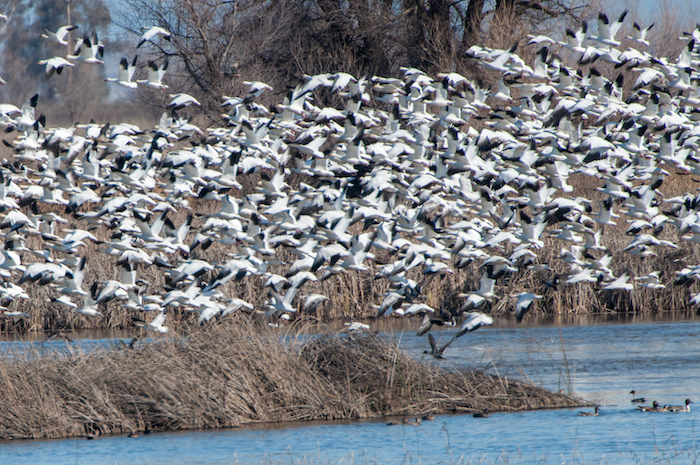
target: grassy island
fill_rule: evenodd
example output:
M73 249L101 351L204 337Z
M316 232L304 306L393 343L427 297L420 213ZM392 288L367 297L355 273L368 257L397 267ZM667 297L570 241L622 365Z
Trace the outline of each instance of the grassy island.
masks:
M581 406L583 401L524 383L490 375L481 371L458 371L440 364L425 363L375 335L336 335L283 341L276 332L247 325L227 324L192 333L186 337L165 338L151 342L137 341L114 349L46 355L26 352L0 358L0 388L4 394L0 400L0 439L61 438L152 431L227 428L262 422L347 419L449 412L512 411Z

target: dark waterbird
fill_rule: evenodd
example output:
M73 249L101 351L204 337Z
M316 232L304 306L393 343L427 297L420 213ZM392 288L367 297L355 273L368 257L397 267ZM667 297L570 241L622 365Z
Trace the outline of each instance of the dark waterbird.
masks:
M653 401L651 407L647 406L639 406L637 407L640 411L645 412L664 412L668 411L668 407L666 406L661 406L657 401Z
M693 402L689 399L686 399L684 405L680 406L676 405L677 406L664 406L668 411L673 412L690 412L690 404Z
M600 407L596 406L593 412L579 412L577 416L598 416L599 414L599 408Z
M634 398L636 392L637 391L633 390L629 392L633 396L633 400L632 398L631 403L645 403L646 401L647 400L643 397L639 398Z
M430 346L430 351L426 350L423 354L428 354L437 359L446 359L443 355L444 350L455 340L452 339L442 347L438 347L435 339L432 334L428 334L429 338Z

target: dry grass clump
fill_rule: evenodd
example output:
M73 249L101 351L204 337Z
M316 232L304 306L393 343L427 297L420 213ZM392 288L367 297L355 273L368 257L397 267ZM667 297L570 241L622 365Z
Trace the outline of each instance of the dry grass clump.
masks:
M84 353L44 356L35 353L20 353L0 359L0 438L58 438L143 431L235 427L245 423L350 418L416 413L490 409L494 412L549 407L571 407L581 404L577 400L523 384L492 377L483 373L453 373L418 361L375 336L323 338L309 342L298 351L294 345L281 342L278 333L256 330L252 327L227 325L195 333L183 339L164 339L148 344L137 342L132 346Z
M310 341L304 347L301 354L315 369L318 373L361 403L362 409L360 416L367 417L382 415L409 415L429 412L484 411L510 411L552 408L574 407L581 404L579 400L535 386L490 375L481 371L458 372L447 370L438 365L422 363L397 347L376 336L367 336L343 338L328 336Z

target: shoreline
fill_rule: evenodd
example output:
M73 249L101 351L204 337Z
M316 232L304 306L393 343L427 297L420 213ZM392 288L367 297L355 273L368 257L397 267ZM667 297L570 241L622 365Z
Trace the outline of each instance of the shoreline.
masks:
M551 326L570 327L610 324L659 323L700 319L700 311L689 309L674 309L672 310L657 310L650 312L571 313L558 315L544 314L533 315L519 323L510 315L497 315L493 317L497 327L501 329L524 329ZM143 336L149 333L134 326L110 328L101 327L89 328L68 328L52 330L35 330L27 332L9 331L0 332L0 342L40 342L57 337L68 336L72 339L132 338L139 335ZM335 331L343 330L345 322L356 321L372 325L373 329L386 333L403 330L416 331L420 324L420 317L412 316L376 318L362 318L340 317L323 320L305 315L298 319L290 323L293 325ZM232 321L230 316L228 320L220 320L216 324L225 325ZM195 331L204 328L193 324L187 329ZM308 334L317 334L312 331Z

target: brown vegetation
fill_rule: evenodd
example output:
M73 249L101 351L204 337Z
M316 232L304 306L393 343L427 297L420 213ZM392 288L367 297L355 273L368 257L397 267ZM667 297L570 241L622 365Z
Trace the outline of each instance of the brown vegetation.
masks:
M227 325L195 333L184 339L164 339L148 344L136 341L132 347L56 356L41 356L35 353L20 353L0 359L0 412L0 438L59 438L147 431L234 427L253 422L265 422L354 418L462 411L509 411L580 406L582 401L525 384L491 376L481 372L458 373L421 362L375 336L326 337L312 340L299 348L297 344L285 345L274 332L259 332L247 325Z

